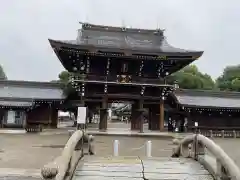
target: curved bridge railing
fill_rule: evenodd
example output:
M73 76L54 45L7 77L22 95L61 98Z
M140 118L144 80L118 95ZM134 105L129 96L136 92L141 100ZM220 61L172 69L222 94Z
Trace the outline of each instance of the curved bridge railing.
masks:
M181 141L175 140L175 144L178 144L176 148L175 147L173 153L172 157L178 157L180 156L193 158L203 165L214 177L216 179L223 179L240 180L240 171L238 167L234 162L223 150L223 149L210 139L204 136L199 134L194 134L196 135L190 135L186 137L182 140Z
M62 154L53 161L44 166L41 170L41 174L43 178L43 179L50 180L50 179L59 180L71 179L74 171L78 163L82 158L84 155L84 144L88 144L88 151L91 156L94 152L93 146L92 144L93 140L93 136L86 134L82 131L80 130L76 130L71 136L65 146L62 152Z

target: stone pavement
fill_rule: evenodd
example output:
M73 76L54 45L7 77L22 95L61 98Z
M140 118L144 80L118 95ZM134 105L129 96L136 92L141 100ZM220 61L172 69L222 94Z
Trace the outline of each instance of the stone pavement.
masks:
M37 175L41 167L61 154L63 148L69 138L69 134L68 130L73 130L76 128L68 127L64 127L57 129L45 130L41 133L27 133L23 130L12 130L4 129L0 130L0 180L4 177L9 180L21 179L20 177L24 177L23 179L28 180L27 174L31 175L32 179L39 178ZM145 130L145 133L132 132L125 128L127 125L111 124L107 132L100 132L94 127L89 127L88 131L94 134L95 132L96 156L108 156L113 154L113 141L117 139L120 143L119 148L119 156L135 156L137 155L141 157L145 156L145 152L144 145L146 141L151 140L152 142L152 156L157 157L168 157L171 155L173 146L171 138L159 138L167 136L166 134L158 132L150 132ZM238 166L240 167L239 155L240 139L220 139L214 139L214 141L222 147L231 158L234 159ZM176 134L171 133L167 133L168 136L176 136ZM188 134L181 134L178 136L182 137ZM133 134L134 138L129 136ZM20 176L16 178L17 173Z

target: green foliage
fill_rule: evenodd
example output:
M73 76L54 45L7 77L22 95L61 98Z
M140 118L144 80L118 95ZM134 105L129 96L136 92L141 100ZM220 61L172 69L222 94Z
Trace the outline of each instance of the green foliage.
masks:
M220 90L229 91L240 91L240 65L236 65L238 66L228 66L224 69L223 74L219 77L217 78L216 83L217 81L217 86Z
M198 89L211 90L215 88L215 84L211 77L207 74L205 74L201 73L195 65L190 65L173 74L169 77L168 76L167 81L170 84L174 84L172 83L177 82L180 88L187 89Z
M70 84L69 79L71 74L67 71L63 71L59 74L58 78L59 77L58 83L59 81L61 84L65 95L67 96L75 91L71 85L71 82Z
M7 80L7 77L1 65L0 66L0 80Z

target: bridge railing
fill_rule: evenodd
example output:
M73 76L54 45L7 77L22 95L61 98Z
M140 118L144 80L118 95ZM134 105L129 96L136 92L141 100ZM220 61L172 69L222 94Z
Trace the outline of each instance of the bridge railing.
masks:
M84 134L84 132L80 130L78 130L74 132L73 133L67 142L60 156L59 156L53 161L44 166L41 170L41 172L43 179L47 179L48 180L52 179L57 180L71 179L71 177L79 161L80 160L81 160L84 155L84 143L88 143L88 150L90 154L93 154L93 147L91 143L93 141L93 137L90 135Z
M200 134L193 134L195 135L191 135L187 136L179 142L176 142L177 146L174 150L173 153L172 157L178 157L180 156L193 158L198 161L213 175L215 179L223 179L240 180L240 171L238 167L230 157L225 153L223 149L210 139Z

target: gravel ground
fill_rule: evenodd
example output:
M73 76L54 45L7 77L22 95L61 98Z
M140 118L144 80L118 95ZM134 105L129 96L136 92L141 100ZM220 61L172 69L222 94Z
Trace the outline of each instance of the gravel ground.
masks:
M119 140L119 155L122 156L145 156L145 143L149 140L153 141L152 142L152 156L161 157L171 156L173 146L171 140L165 140L161 139L159 140L155 138L148 138L140 137L142 138L136 137L127 137L115 136L117 137L111 136L96 136L95 139L96 155L99 156L106 156L113 155L113 144L114 140Z
M38 169L48 162L52 161L56 157L60 154L64 145L68 139L68 135L59 135L43 136L35 134L23 134L19 135L13 134L0 134L0 168L11 168L34 169Z
M34 169L38 169L42 167L46 163L51 161L58 156L61 152L68 139L68 135L48 135L26 134L17 135L13 134L0 134L0 168L17 168ZM119 155L124 156L145 156L145 149L144 145L146 141L151 140L152 142L153 156L170 156L172 151L172 144L170 140L159 140L155 139L130 137L110 136L99 136L95 138L95 144L97 156L106 156L113 155L113 141L117 139L120 143L119 148Z
M240 145L240 138L232 139L231 138L227 139L223 139L219 138L220 139L213 139L227 154L231 157L238 166L240 169L240 151L239 153Z
M0 134L0 168L14 168L33 169L37 169L41 168L45 164L51 161L59 155L68 139L68 134L49 135L27 134L16 135L14 134ZM106 156L113 155L113 140L119 140L119 156L145 156L145 149L144 145L148 140L152 140L152 156L158 157L162 157L171 156L173 145L171 140L167 140L154 138L137 137L105 136L95 136L95 144L97 156ZM214 139L214 141L222 147L225 151L237 164L240 168L240 155L239 151L240 145L240 139Z

